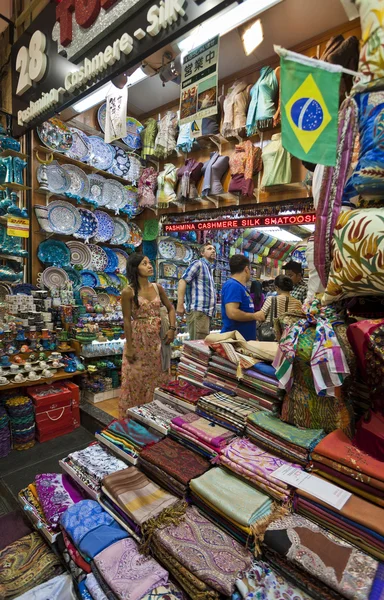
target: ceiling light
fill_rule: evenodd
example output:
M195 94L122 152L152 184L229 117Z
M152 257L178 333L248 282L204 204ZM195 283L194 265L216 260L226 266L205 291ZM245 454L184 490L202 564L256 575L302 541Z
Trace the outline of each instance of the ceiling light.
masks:
M242 39L244 51L247 57L262 43L263 39L263 29L262 24L260 19L257 19L251 26L246 29L242 35Z
M183 52L188 52L194 48L203 44L217 35L222 36L275 5L283 0L244 0L241 4L213 18L208 20L196 29L187 37L178 43L179 49Z
M314 232L315 230L315 224L310 224L306 225L300 225L300 228L302 228L310 232Z
M81 113L101 103L105 100L107 96L115 86L110 82L109 82L99 88L95 91L91 93L83 99L76 103L72 107L76 112ZM136 84L141 81L149 77L143 72L141 68L137 68L127 79L127 86L129 87Z
M293 234L287 230L277 227L261 227L255 229L263 233L267 233L279 240L285 242L299 242L303 239L297 236Z

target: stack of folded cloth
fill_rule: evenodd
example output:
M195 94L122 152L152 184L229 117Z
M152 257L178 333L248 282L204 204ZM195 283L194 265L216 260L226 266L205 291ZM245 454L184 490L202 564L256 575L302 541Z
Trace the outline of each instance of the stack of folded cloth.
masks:
M0 406L0 458L4 457L8 455L11 449L11 437L9 423L9 418L4 407L5 406Z
M151 402L140 406L138 406L128 409L128 413L131 417L164 434L168 433L172 419L187 411L180 407L168 405L158 400L155 400Z
M254 400L256 409L270 411L274 413L279 413L284 394L284 390L279 389L276 377L271 373L275 371L273 366L266 363L257 363L250 369L244 371L237 390L238 396L245 398L249 401Z
M231 396L235 396L237 392L238 386L238 382L222 375L219 375L209 369L203 381L204 386L210 389L227 394Z
M83 495L74 484L72 479L66 474L47 473L36 475L35 486L39 501L43 511L47 523L55 530L59 528L59 523L61 515L72 505L84 499Z
M211 350L206 346L202 340L198 340L194 341L188 341L184 342L182 354L178 367L178 374L185 380L196 385L203 385L203 381L207 370L209 361L211 354Z
M313 449L326 434L322 429L300 429L292 425L285 423L278 418L264 411L260 411L249 415L247 420L246 435L258 446L289 461L296 462L301 465L306 466L310 459L310 455Z
M283 466L295 467L299 467L280 458L258 447L248 440L243 438L237 438L229 444L222 448L219 459L220 465L227 468L243 479L244 478L248 481L255 487L265 492L271 496L285 503L291 500L293 493L293 488L272 475L275 470Z
M24 509L33 515L36 524L38 528L44 527L53 537L57 532L57 528L52 527L47 520L43 511L37 492L35 483L33 483L19 491L18 496L22 502Z
M70 467L85 486L98 493L100 490L102 479L108 474L123 470L127 468L127 464L117 458L111 453L97 443L93 443L85 449L71 453L62 462Z
M171 423L170 436L188 448L203 455L209 459L216 457L222 448L234 438L235 434L227 429L194 413L189 413L173 419Z
M190 481L191 501L202 510L206 516L228 532L243 544L257 542L272 518L276 518L278 512L270 498L236 476L224 469L220 467L212 469L197 479Z
M189 410L194 411L200 396L208 395L212 392L203 389L199 386L194 385L182 379L178 379L168 383L168 384L155 389L154 396L154 400L159 400L169 404L174 404L183 406Z
M82 600L106 600L106 598L118 598L117 589L115 589L115 594L113 595L112 587L110 588L101 576L100 572L97 571L96 560L93 565L94 573L90 574L78 584L78 589ZM185 598L182 591L177 588L177 586L169 581L167 585L159 585L143 596L141 600L185 600ZM132 590L130 588L129 597L137 600L136 594L132 594ZM103 590L102 585L104 586L105 594ZM95 578L99 576L99 581ZM126 594L123 599L128 597Z
M339 511L328 504L306 492L298 489L295 495L294 503L295 511L310 519L326 529L345 539L380 560L384 560L384 509L365 500L353 494ZM314 475L320 483L325 480Z
M383 571L376 560L296 513L272 522L268 527L264 535L263 553L267 561L277 570L316 599L323 600L332 600L336 598L346 598L350 600L365 600L382 597L380 593L372 594L376 587L382 594L383 584L379 580L383 575Z
M198 477L204 473L210 468L210 464L207 459L169 438L165 438L155 445L144 450L140 455L139 464L140 469L150 478L172 493L180 497L184 497L187 492L189 481L194 478Z
M202 397L199 399L196 412L200 415L233 431L238 434L243 434L247 421L248 415L254 412L255 408L249 403L243 399L236 396L230 396L223 393L217 392L208 396Z
M127 418L122 420L113 422L105 429L98 434L98 438L103 444L103 438L108 444L112 444L121 450L133 459L138 458L139 452L146 447L154 444L161 440L163 436L159 432L155 431L132 419Z
M355 447L347 436L340 430L336 430L322 439L312 452L312 465L313 471L352 492L384 508L384 463L372 457Z
M178 498L170 494L161 488L135 467L130 467L124 471L117 472L104 478L102 487L103 495L100 503L104 503L105 498L109 498L109 506L113 508L114 514L122 518L128 527L139 534L143 523L148 520L158 516L163 510L171 508L178 502Z
M32 448L35 444L35 416L33 402L28 396L17 396L8 399L6 402L6 409L10 419L13 449L18 450L26 450Z
M100 552L112 544L128 537L128 533L117 523L113 517L102 508L98 502L91 500L83 500L71 506L61 515L60 522L63 529L70 540L83 557L87 560L92 559Z
M272 569L270 565L263 560L257 559L253 563L249 571L242 573L236 581L236 591L231 600L241 600L239 599L249 600L253 599L258 600L268 600L273 598L281 600L313 600L311 596L302 591L288 580L280 575L278 571Z
M250 552L200 514L196 507L188 507L184 516L176 523L150 529L150 537L147 544L156 557L168 570L192 600L218 600L222 597L229 597L235 592L235 584L240 572L247 571L252 563L252 556Z

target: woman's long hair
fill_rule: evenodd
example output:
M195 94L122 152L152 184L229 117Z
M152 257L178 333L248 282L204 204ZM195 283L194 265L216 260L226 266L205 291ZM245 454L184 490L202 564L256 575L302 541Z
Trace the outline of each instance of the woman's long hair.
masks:
M134 301L136 306L139 307L138 295L139 289L139 275L138 268L140 264L145 257L142 253L134 253L129 256L127 263L127 277L130 285L133 289L134 293Z

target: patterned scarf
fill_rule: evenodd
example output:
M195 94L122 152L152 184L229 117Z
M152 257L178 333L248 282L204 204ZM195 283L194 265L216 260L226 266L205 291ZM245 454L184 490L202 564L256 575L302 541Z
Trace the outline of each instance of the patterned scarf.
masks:
M346 376L350 373L346 360L335 333L333 326L336 322L336 317L332 309L320 308L320 302L316 299L309 308L307 317L290 326L286 327L282 336L276 356L273 363L276 370L276 376L279 381L279 387L289 392L293 383L292 371L299 337L308 327L316 326L316 333L310 362L316 393L320 396L336 396L336 388L342 385Z

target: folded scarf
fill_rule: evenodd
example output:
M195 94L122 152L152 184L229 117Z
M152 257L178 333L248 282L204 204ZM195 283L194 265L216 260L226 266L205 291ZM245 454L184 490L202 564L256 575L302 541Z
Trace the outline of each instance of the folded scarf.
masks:
M155 443L161 439L161 435L151 431L141 424L131 419L125 419L120 421L116 421L110 424L107 429L112 433L116 434L131 442L136 446L142 448Z
M68 457L81 468L85 470L90 476L94 477L97 481L101 481L103 477L116 471L122 470L127 468L126 464L104 448L97 444L92 444L83 450L82 450L71 453Z
M282 439L294 445L305 449L311 451L325 435L324 431L321 429L300 429L292 425L285 423L278 418L265 412L259 411L248 416L248 421L253 425L272 434L277 437Z
M82 495L79 491L73 484L71 478L64 474L47 473L47 474L36 475L35 482L37 492L45 517L52 527L58 528L61 514L65 512L67 508L83 499Z
M223 446L224 446L234 437L233 433L220 426L205 419L194 413L188 413L172 420L171 428L173 424L185 430L201 441L205 442L218 449Z

